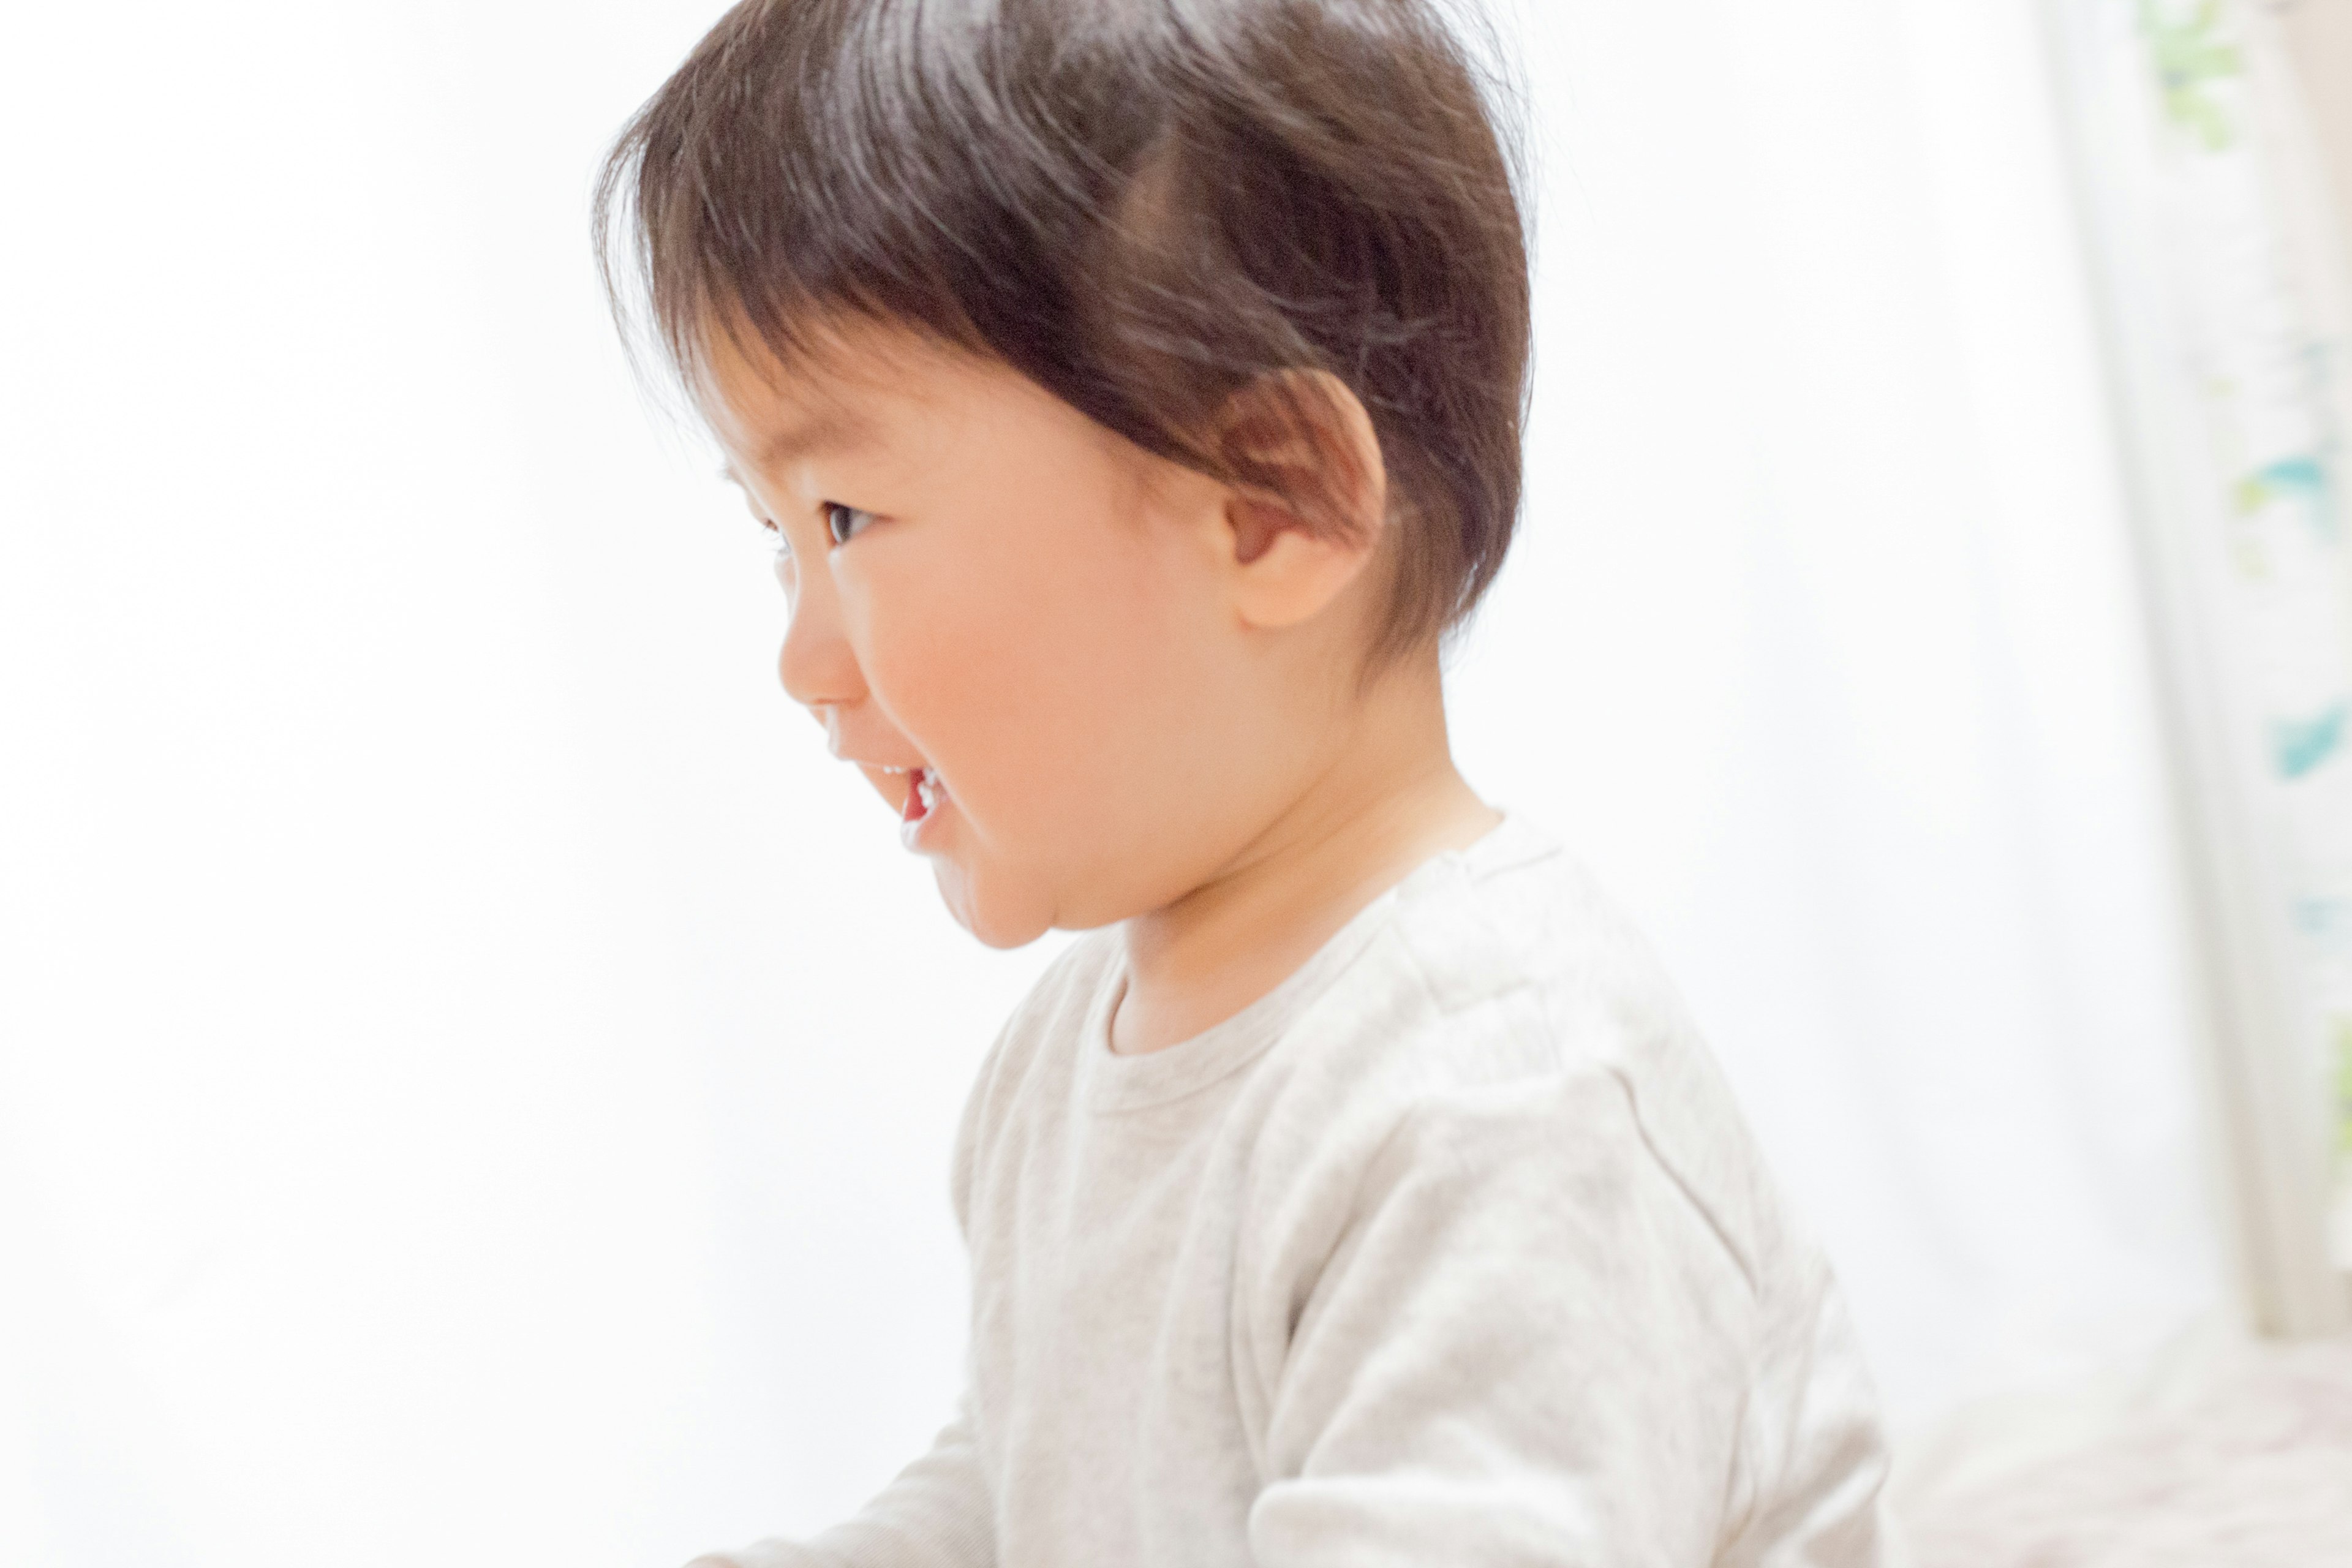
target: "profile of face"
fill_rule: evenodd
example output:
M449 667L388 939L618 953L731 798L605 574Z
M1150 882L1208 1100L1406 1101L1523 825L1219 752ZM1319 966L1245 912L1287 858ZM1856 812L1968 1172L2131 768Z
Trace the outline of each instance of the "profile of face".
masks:
M1004 366L880 325L842 326L816 363L782 368L763 350L714 337L696 399L756 518L774 533L790 621L778 663L784 690L822 723L833 753L862 769L913 850L928 857L954 918L990 946L1020 946L1050 928L1086 929L1165 906L1215 878L1317 779L1375 591L1366 551L1265 524L1258 504L1214 479L1142 451Z

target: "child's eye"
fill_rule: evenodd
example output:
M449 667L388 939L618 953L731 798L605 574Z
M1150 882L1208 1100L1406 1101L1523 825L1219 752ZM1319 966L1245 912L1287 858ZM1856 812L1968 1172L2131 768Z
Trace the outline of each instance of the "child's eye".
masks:
M830 538L835 546L843 545L873 521L873 514L837 503L827 502L823 504Z

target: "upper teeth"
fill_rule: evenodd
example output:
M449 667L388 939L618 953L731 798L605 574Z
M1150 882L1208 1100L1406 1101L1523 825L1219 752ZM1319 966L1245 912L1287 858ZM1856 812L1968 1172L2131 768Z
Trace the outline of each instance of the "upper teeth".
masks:
M903 767L877 764L886 774L901 775L913 773L920 775L917 781L916 789L927 812L936 807L939 797L946 792L936 773L925 766Z

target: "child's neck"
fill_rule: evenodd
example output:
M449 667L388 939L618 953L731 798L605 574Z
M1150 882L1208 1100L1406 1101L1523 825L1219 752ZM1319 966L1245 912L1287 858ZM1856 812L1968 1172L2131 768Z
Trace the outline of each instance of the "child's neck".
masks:
M1391 680L1370 703L1313 787L1289 803L1222 873L1171 904L1125 921L1128 985L1110 1023L1110 1047L1123 1056L1157 1051L1201 1034L1273 990L1370 901L1433 854L1472 844L1502 820L1459 776L1447 746L1441 688L1433 658L1423 675Z

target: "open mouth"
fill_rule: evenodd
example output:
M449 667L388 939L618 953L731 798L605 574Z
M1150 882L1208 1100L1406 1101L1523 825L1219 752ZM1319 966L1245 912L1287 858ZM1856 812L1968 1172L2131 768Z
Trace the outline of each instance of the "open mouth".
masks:
M932 813L947 795L946 787L934 772L925 766L910 769L911 784L902 808L902 822L918 823Z
M907 787L901 800L901 838L908 847L914 848L922 826L950 798L946 784L927 764L905 768L883 766L882 773L907 778Z

